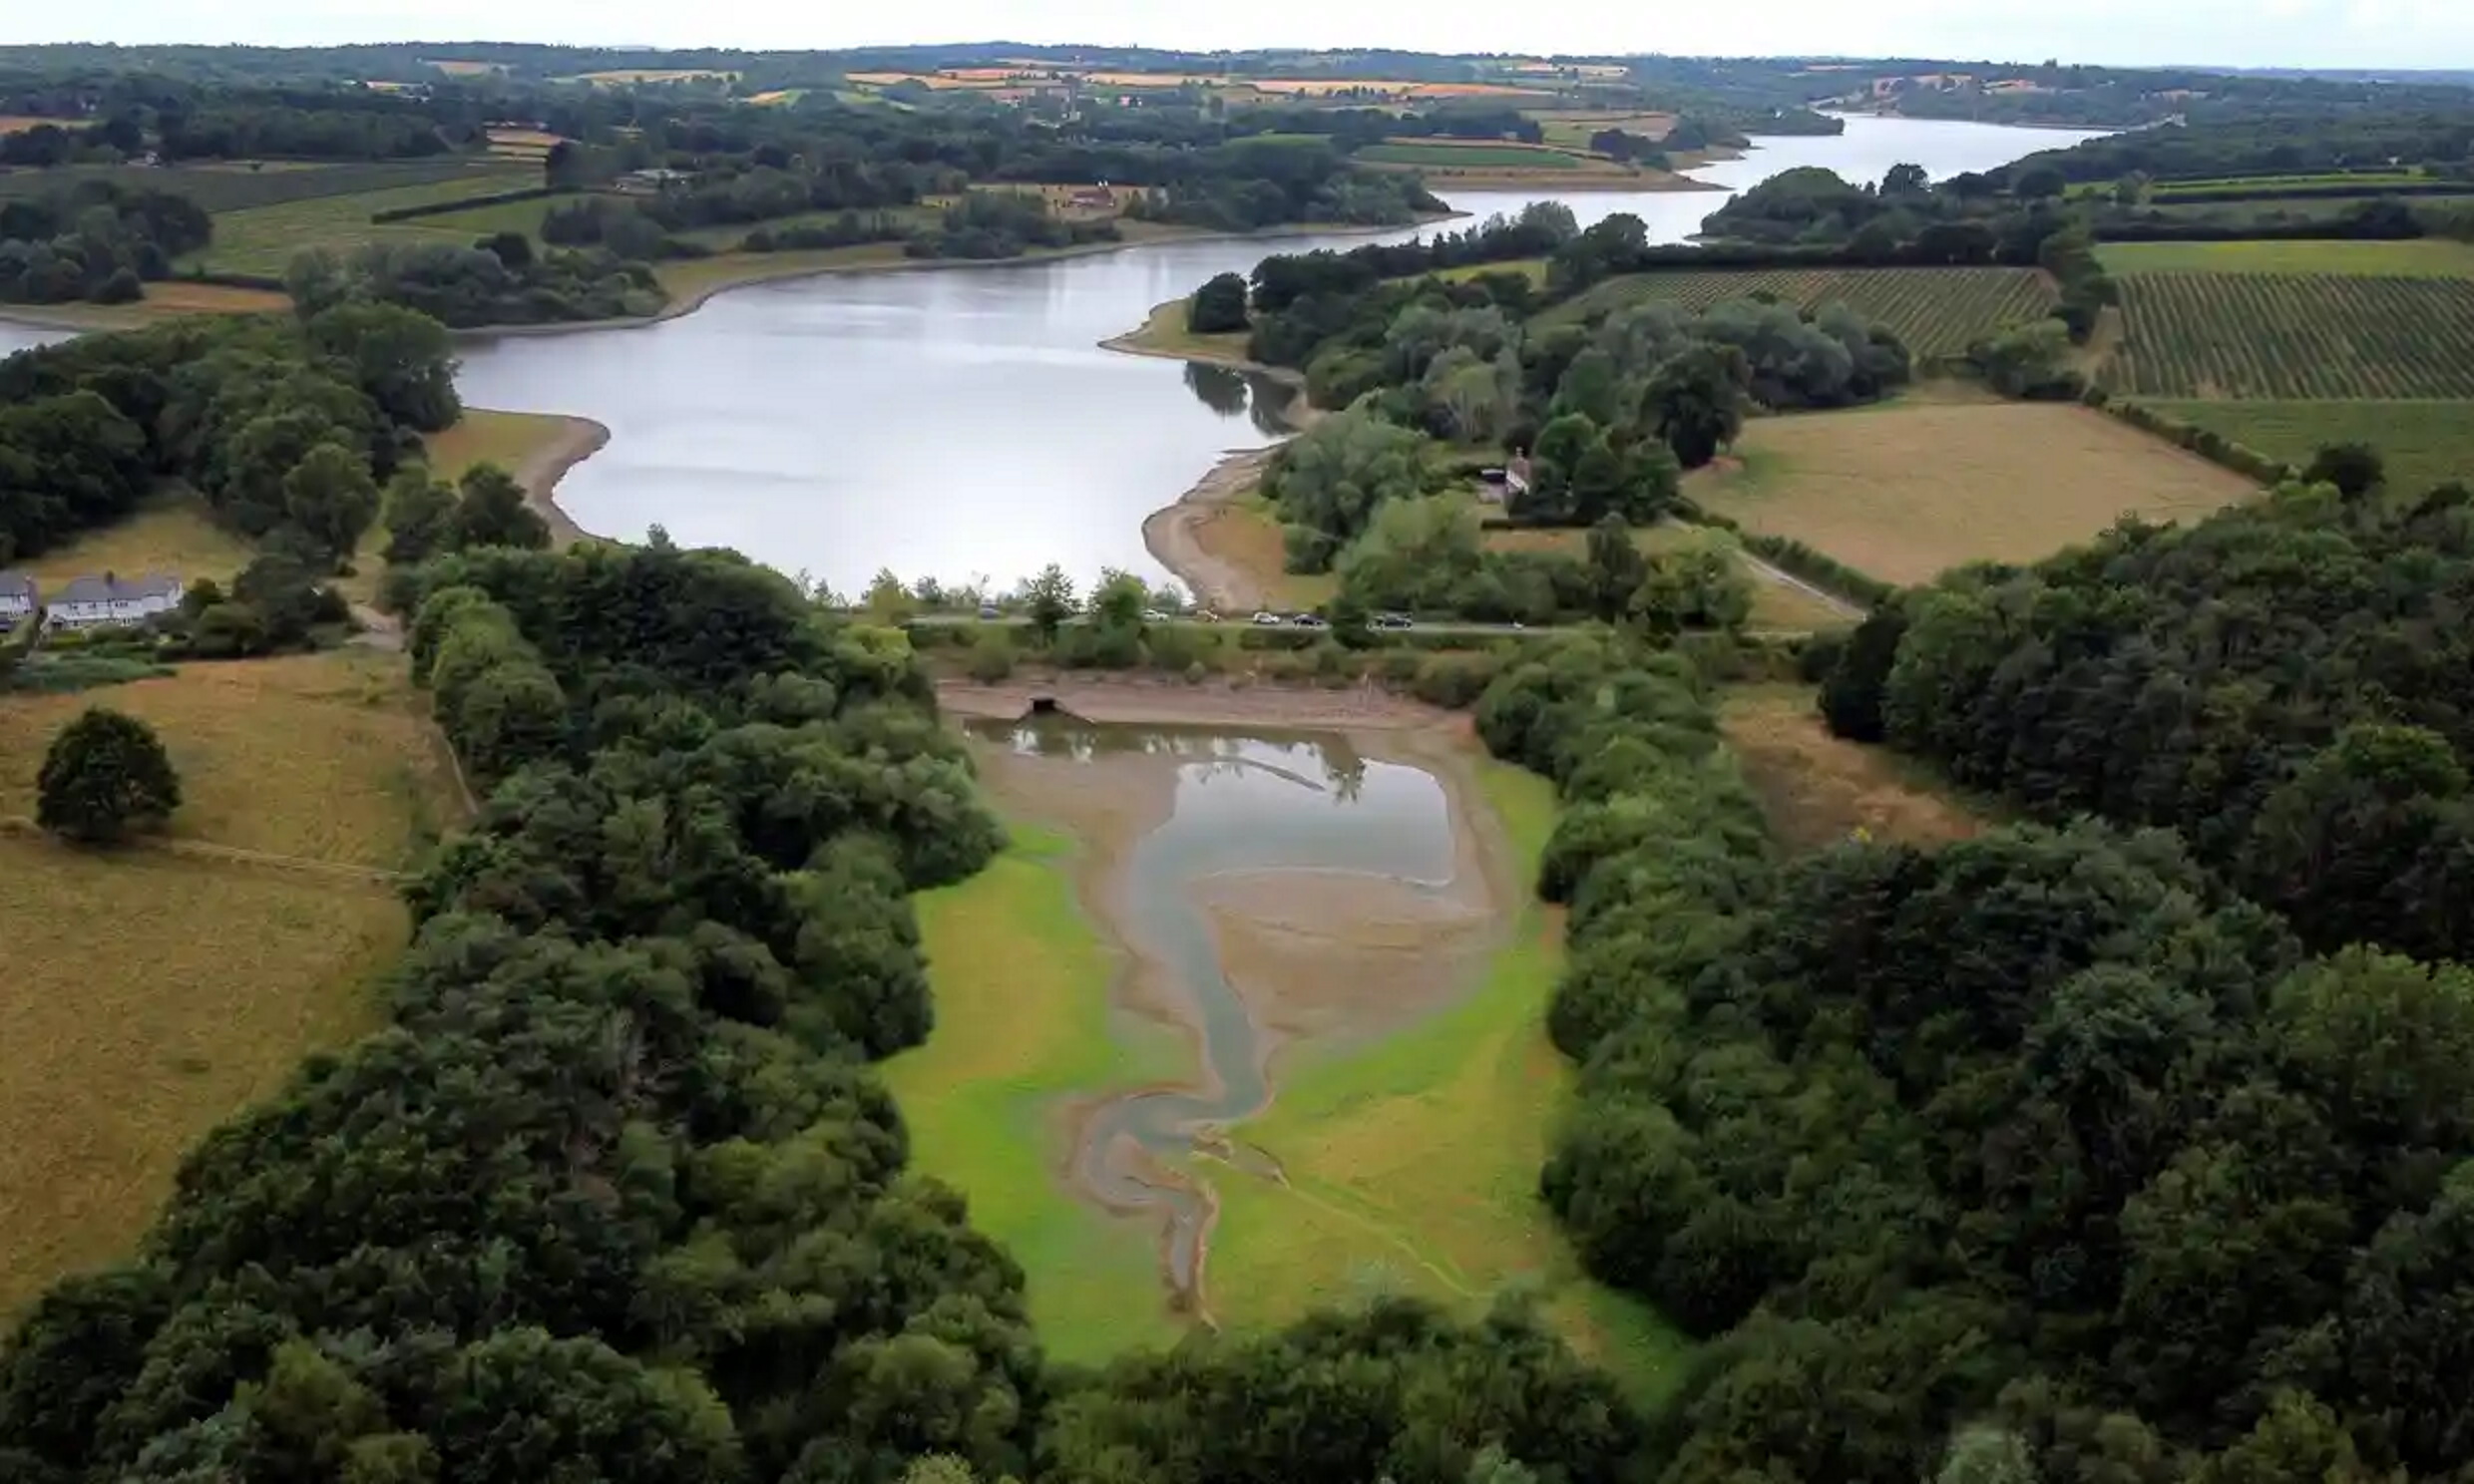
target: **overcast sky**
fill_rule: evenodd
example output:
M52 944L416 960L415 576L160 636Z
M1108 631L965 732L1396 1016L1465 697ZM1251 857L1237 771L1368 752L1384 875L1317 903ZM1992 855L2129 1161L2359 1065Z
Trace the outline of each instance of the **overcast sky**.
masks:
M1920 55L1972 59L2342 67L2474 67L2474 0L1760 0L1752 5L1658 5L1609 0L1244 0L1215 5L1132 0L912 0L901 5L837 0L740 0L721 6L671 0L90 0L83 5L4 0L10 13L0 38L10 41L224 42L299 44L448 39L766 48L834 48L868 44L1007 40L1208 49L1389 46L1433 52Z

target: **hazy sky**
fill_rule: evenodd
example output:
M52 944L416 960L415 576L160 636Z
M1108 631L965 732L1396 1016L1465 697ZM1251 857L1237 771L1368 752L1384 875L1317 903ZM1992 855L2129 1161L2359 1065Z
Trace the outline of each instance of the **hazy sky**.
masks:
M330 43L438 38L609 44L820 48L887 43L995 40L1143 45L1186 49L1392 46L1425 51L1548 51L1609 53L1917 55L2015 60L2348 67L2474 67L2474 0L1761 0L1745 5L1659 5L1602 0L1256 0L1184 5L1148 0L917 0L902 5L836 0L740 0L720 6L670 0L91 0L83 5L7 0L7 41Z

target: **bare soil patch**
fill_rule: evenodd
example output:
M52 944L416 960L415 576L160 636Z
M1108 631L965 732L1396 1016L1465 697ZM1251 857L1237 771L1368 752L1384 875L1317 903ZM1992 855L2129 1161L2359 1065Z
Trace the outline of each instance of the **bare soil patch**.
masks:
M1764 419L1749 425L1737 448L1745 463L1734 473L1696 475L1687 485L1694 498L1752 531L1797 539L1864 572L1896 584L1923 582L1950 567L1974 560L2032 561L2091 538L2131 513L2153 520L2191 520L2257 494L2255 483L2087 408L2051 404L1902 404L1886 408Z
M1817 850L1856 836L1904 844L1935 845L1970 838L1986 828L1986 822L1963 803L1935 790L1887 750L1834 737L1816 711L1812 690L1799 688L1749 690L1729 697L1722 709L1722 725L1777 837L1794 851Z

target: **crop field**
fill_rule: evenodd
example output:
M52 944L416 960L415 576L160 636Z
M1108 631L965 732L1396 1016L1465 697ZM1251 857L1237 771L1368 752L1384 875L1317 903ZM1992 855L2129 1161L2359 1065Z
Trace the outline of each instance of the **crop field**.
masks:
M1887 268L1654 272L1620 277L1597 286L1543 317L1547 321L1568 321L1654 299L1670 300L1695 310L1762 291L1807 309L1836 299L1894 330L1917 358L1961 355L1972 342L2014 325L2044 316L2055 302L2052 287L2043 274L2026 268L1972 267L1968 268Z
M1586 113L1558 112L1534 112L1529 115L1540 125L1547 143L1584 150L1593 136L1608 130L1616 130L1653 141L1662 140L1675 128L1676 116L1670 113L1608 112Z
M1242 1328L1286 1323L1311 1307L1384 1292L1412 1293L1473 1307L1509 1286L1531 1286L1566 1338L1646 1402L1680 1381L1687 1343L1647 1307L1586 1281L1536 1192L1537 1172L1569 1093L1571 1070L1544 1035L1544 1015L1563 963L1561 915L1530 901L1473 996L1433 1019L1356 1051L1333 1054L1286 1072L1271 1108L1233 1133L1278 1161L1279 1181L1214 1169L1222 1210L1210 1247L1209 1285L1218 1318ZM1478 788L1502 830L1512 882L1530 883L1554 822L1553 789L1543 780L1502 763L1477 762Z
M701 81L733 82L741 75L735 71L680 69L618 69L583 74L572 80L603 86L659 85Z
M2096 250L2106 270L2117 275L2188 272L2362 275L2416 277L2474 274L2474 245L2440 237L2390 241L2296 240L2249 240L2212 242L2102 243Z
M11 992L0 996L0 1043L10 1047L12 1075L0 1079L0 1315L64 1273L119 1259L129 1251L169 1190L180 1158L209 1127L277 1089L307 1052L344 1043L377 1018L369 986L399 952L409 924L389 884L345 871L207 858L200 843L96 855L30 835L0 834L0 942L7 945ZM364 868L399 868L457 815L432 728L420 715L398 656L353 652L187 668L178 675L64 697L12 696L0 713L0 814L31 814L32 779L53 731L89 704L108 704L157 726L182 775L186 802L175 820L174 839Z
M198 260L210 270L280 276L298 252L314 246L342 252L375 242L447 242L468 246L474 233L450 224L452 215L385 224L372 223L373 213L410 206L436 204L499 191L524 188L539 181L534 171L468 171L456 179L392 188L310 198L216 215L213 239Z
M2449 480L2474 483L2474 402L2324 400L2320 401L2152 401L2153 408L2293 465L2306 465L2318 448L2331 443L2360 442L2377 449L2383 457L2390 489L2413 498Z
M2132 512L2152 520L2189 520L2259 493L2254 483L2103 414L2068 403L1915 404L1760 419L1748 425L1738 447L1740 465L1693 475L1685 490L1706 507L1754 532L1796 539L1857 570L1898 585L1924 581L1953 566L1977 559L2030 562L2092 537Z
M45 171L0 172L0 198L39 195L81 181L99 179L126 186L143 186L183 194L210 213L221 214L328 196L375 192L456 181L474 194L539 183L537 173L528 172L520 182L508 180L505 163L461 157L442 160L336 165L266 164L261 168L228 164L175 166L145 171L122 166L74 166Z
M2111 390L2143 397L2273 400L2474 398L2474 278L2424 278L2307 274L2144 273L2121 277L2123 325L2121 340L2099 374Z

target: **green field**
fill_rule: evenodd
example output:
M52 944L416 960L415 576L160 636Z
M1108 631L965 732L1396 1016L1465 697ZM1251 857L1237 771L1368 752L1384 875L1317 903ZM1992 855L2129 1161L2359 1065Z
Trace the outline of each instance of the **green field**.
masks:
M2098 376L2107 389L2142 397L2269 400L2474 398L2474 278L2200 272L2136 273L2121 278L2122 338Z
M1543 1019L1563 962L1561 916L1530 902L1477 993L1450 1011L1371 1046L1288 1069L1270 1110L1233 1132L1277 1159L1286 1180L1276 1182L1231 1171L1214 1172L1223 1208L1210 1248L1209 1285L1220 1319L1246 1325L1280 1323L1312 1307L1371 1294L1414 1292L1447 1302L1477 1303L1510 1286L1534 1290L1563 1333L1644 1401L1659 1398L1681 1378L1687 1342L1648 1308L1585 1280L1535 1188L1553 1128L1568 1100L1572 1070L1546 1039ZM1526 889L1555 822L1552 785L1508 764L1481 762L1480 785L1510 844L1512 877Z
M452 217L426 217L383 225L370 221L374 213L411 206L436 204L489 193L524 188L538 182L536 171L469 171L457 178L422 185L303 199L216 215L213 241L195 261L212 271L280 276L297 253L313 246L345 251L374 242L445 243L469 245L476 233L454 225L439 225Z
M2055 300L2046 276L2026 268L1970 267L1652 272L1610 279L1541 317L1542 324L1579 320L1595 313L1662 298L1696 309L1763 291L1805 308L1836 300L1894 330L1917 357L1961 355L1971 343L2012 325L2044 316Z
M502 231L515 231L538 239L543 219L553 207L570 203L576 197L542 197L532 199L502 202L418 218L401 224L436 231L451 231L461 236L475 239Z
M2415 496L2449 480L2474 483L2474 403L2453 401L2156 401L2149 406L2296 466L2306 465L2320 446L2341 442L2364 442L2382 453L2391 489Z
M2181 272L2368 275L2416 277L2474 273L2474 245L2437 237L2396 241L2261 240L2210 242L2104 243L2096 249L2105 269L2114 274Z
M1485 145L1387 142L1360 148L1353 157L1366 163L1442 169L1492 170L1577 170L1593 162L1561 151L1507 144Z
M234 212L320 197L379 191L449 182L462 183L466 189L448 194L479 193L518 186L491 183L507 176L506 163L462 156L434 160L324 165L286 162L202 164L143 169L121 166L75 166L43 171L0 172L0 198L36 195L86 180L104 180L119 185L169 190L186 196L210 213ZM519 185L539 185L538 170L527 170Z
M1074 898L1068 843L1061 837L1016 826L1011 850L968 883L920 896L918 906L936 1000L937 1026L928 1044L890 1060L882 1069L911 1134L914 1167L965 1193L975 1228L999 1240L1027 1272L1031 1316L1049 1353L1068 1360L1096 1360L1131 1346L1172 1343L1180 1331L1167 1309L1151 1234L1138 1224L1114 1220L1069 1196L1053 1172L1063 1146L1053 1122L1061 1102L1076 1093L1140 1081L1144 1070L1111 1023L1109 994L1116 964Z

